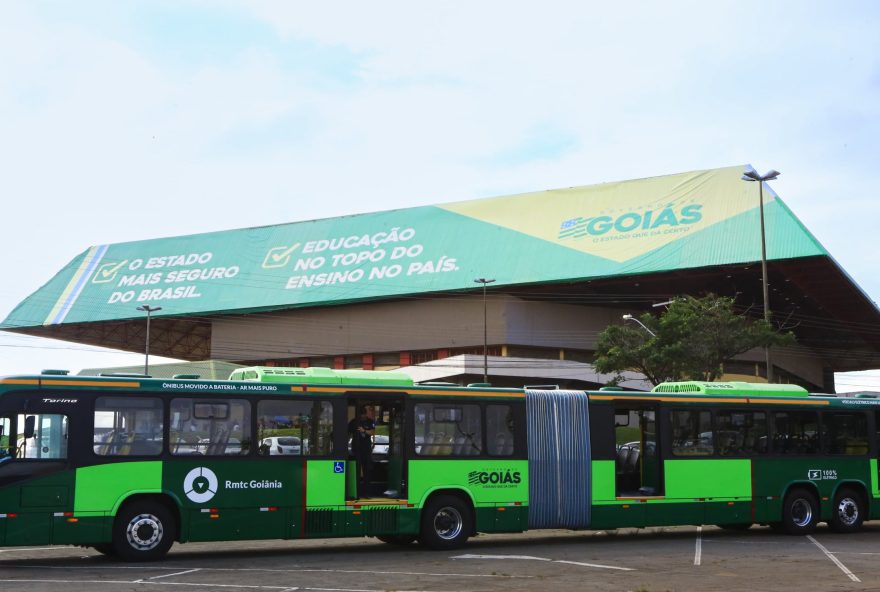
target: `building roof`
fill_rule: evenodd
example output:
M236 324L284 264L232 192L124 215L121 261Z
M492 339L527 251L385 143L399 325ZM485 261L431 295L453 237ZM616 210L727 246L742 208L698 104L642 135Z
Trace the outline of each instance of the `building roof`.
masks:
M8 314L0 329L134 350L142 348L140 304L163 307L154 317L154 330L165 335L157 354L188 359L210 358L210 316L274 311L479 289L474 278L492 278L494 291L527 290L530 297L586 284L629 293L635 275L644 286L656 286L654 293L681 294L709 286L706 276L753 280L749 266L760 259L758 184L741 181L744 165L650 178L342 217L89 247ZM841 344L856 335L857 347L874 351L852 367L871 367L880 348L880 312L772 190L764 186L763 195L772 286L792 283L818 303L812 313L848 323ZM818 341L828 337L827 327L817 328Z
M96 246L80 254L10 313L1 328L18 328L140 318L136 305L163 306L157 317L261 311L473 288L475 277L487 276L495 279L495 287L629 275L754 261L760 258L757 185L739 180L744 167L739 166L629 181L270 226ZM769 259L785 259L828 254L769 187L764 190Z

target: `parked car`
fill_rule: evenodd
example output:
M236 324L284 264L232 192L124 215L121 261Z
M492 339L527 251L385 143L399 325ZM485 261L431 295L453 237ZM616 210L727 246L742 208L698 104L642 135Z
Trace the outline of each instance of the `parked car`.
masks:
M375 460L383 460L387 459L389 450L389 437L386 435L376 434L373 438L373 446L372 455Z
M260 443L260 453L271 455L302 455L302 443L299 437L293 436L274 436L262 439Z
M236 438L229 438L225 446L223 454L228 455L237 455L242 453L242 444L240 440ZM198 449L201 454L216 454L217 451L212 450L212 441L208 438L203 438L199 440Z

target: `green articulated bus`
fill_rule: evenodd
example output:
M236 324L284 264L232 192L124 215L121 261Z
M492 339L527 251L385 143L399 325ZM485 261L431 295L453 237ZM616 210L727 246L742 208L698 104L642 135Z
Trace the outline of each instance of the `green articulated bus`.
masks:
M865 519L880 517L877 464L880 399L810 395L798 386L691 382L661 384L649 393L615 390L575 391L544 387L509 389L429 383L416 385L401 372L256 367L236 370L229 381L204 381L194 376L159 379L136 375L77 377L58 371L0 379L0 545L82 544L129 561L163 557L174 542L372 536L391 544L418 542L435 549L456 549L477 533L518 532L537 528L604 529L663 525L712 524L738 529L764 523L796 535L810 533L821 520L840 533L857 530ZM365 415L374 426L371 452L352 455L349 433Z

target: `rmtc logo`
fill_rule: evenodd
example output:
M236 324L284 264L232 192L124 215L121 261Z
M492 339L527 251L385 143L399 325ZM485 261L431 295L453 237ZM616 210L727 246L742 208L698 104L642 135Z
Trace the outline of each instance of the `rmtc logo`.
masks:
M471 471L468 475L469 484L493 485L500 486L508 485L512 486L521 483L521 473L518 471Z
M183 487L186 497L196 503L203 503L208 501L213 498L218 489L218 480L216 474L210 469L206 467L196 467L187 474L184 479Z
M645 235L654 235L661 232L661 227L673 227L693 224L702 220L701 204L690 204L677 209L670 206L659 211L649 210L642 212L627 212L615 217L607 215L586 218L582 217L577 217L561 222L559 239L578 238L586 236L601 236L612 230L622 233L632 233L636 236L641 236L643 231Z

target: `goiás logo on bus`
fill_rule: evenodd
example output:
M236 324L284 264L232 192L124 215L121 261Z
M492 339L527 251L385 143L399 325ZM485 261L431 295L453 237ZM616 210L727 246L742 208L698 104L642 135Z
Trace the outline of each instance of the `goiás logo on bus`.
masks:
M640 211L630 211L613 215L604 214L599 216L585 217L578 216L564 221L560 224L559 239L578 239L586 237L592 237L597 240L608 240L612 238L635 238L686 231L687 227L702 220L702 204L691 203L680 207L669 205L661 209L647 209Z
M468 484L491 488L505 488L518 486L522 481L521 471L507 469L505 470L494 470L474 471L468 472Z

